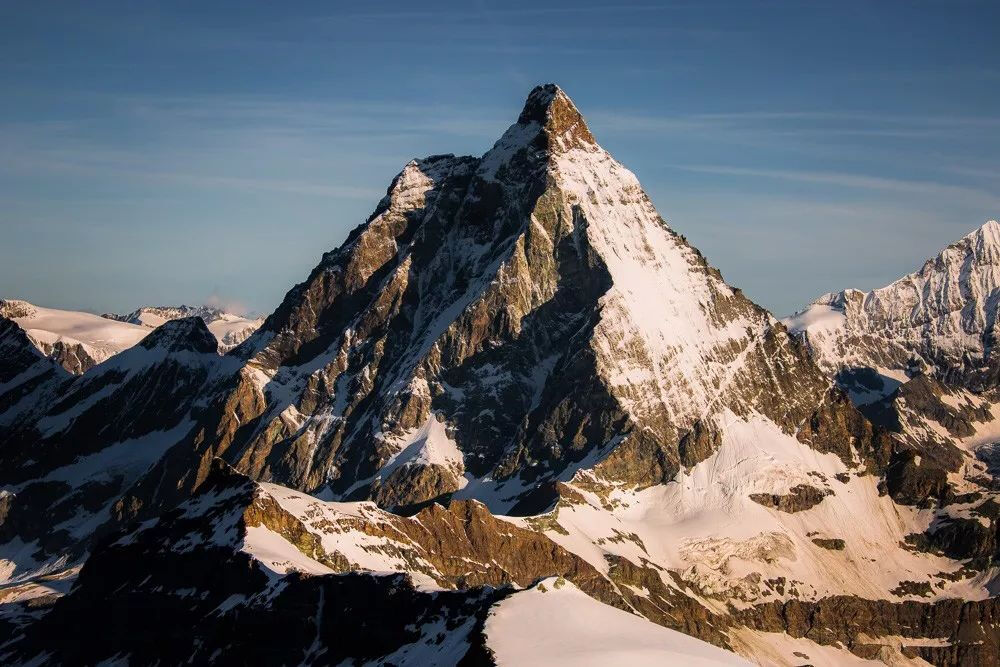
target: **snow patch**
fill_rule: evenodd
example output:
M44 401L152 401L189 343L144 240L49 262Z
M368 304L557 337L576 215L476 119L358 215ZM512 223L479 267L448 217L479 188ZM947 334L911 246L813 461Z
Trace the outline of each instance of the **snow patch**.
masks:
M634 667L679 664L695 666L751 665L741 657L697 639L663 627L630 613L604 604L588 596L571 583L562 579L550 578L527 590L515 594L493 606L484 628L487 646L493 650L498 665L581 666L629 665Z

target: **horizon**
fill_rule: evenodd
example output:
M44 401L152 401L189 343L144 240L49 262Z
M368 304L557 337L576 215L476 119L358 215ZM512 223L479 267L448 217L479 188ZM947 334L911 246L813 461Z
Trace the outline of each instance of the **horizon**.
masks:
M531 87L553 80L574 100L600 144L636 175L666 221L702 251L727 281L778 316L791 314L825 293L853 287L867 291L890 283L1000 213L996 162L1000 68L993 53L1000 13L991 3L758 3L717 11L722 3L646 5L518 5L497 9L434 4L423 10L337 11L316 3L285 11L265 5L141 8L119 3L66 6L58 15L24 7L6 9L0 75L9 102L0 114L0 144L9 158L0 173L5 242L0 250L0 297L26 300L40 306L94 312L129 312L141 306L209 303L265 315L373 210L392 178L410 158L443 153L482 155L515 119Z

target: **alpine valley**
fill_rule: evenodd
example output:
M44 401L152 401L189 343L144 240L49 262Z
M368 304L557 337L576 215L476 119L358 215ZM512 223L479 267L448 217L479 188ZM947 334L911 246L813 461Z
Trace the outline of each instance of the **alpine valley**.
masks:
M565 92L549 84L532 90L518 119L482 157L436 155L405 164L373 212L260 322L202 309L151 308L104 318L5 301L0 322L0 664L740 665L996 665L1000 660L1000 364L995 347L1000 295L1000 223L988 222L909 275L882 289L827 294L790 319L779 320L744 296L659 216L634 175L601 148Z

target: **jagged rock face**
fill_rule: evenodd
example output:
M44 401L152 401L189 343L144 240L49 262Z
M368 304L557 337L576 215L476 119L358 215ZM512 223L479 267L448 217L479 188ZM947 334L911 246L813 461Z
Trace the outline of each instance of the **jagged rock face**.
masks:
M923 450L935 450L935 455L951 470L957 469L961 459L961 452L957 444L966 449L968 443L975 443L989 437L989 426L993 423L998 396L996 391L974 393L956 386L947 384L928 375L919 375L901 386L887 397L871 403L862 408L867 417L913 443L924 443Z
M290 293L257 333L232 353L247 364L235 388L218 405L253 404L257 414L224 414L206 430L204 461L218 454L252 476L343 498L375 498L389 507L413 506L451 493L490 500L495 508L512 509L530 492L598 463L601 476L622 485L654 485L712 454L722 413L769 415L792 433L828 400L829 383L769 315L726 284L714 269L661 219L633 175L598 146L579 113L562 91L549 85L533 90L516 124L482 158L442 156L411 162L395 180L372 216ZM520 510L552 503L539 496Z
M889 387L870 387L872 398L887 394L909 375L924 371L951 383L978 390L995 386L999 367L993 350L1000 295L1000 222L990 221L925 263L921 269L887 286L867 293L854 289L825 295L800 313L787 320L788 327L805 339L819 364L832 373L857 368L873 369L887 376Z
M46 387L65 379L67 374L61 365L43 355L20 327L13 320L0 316L0 425L6 425L16 420L20 414L44 393Z

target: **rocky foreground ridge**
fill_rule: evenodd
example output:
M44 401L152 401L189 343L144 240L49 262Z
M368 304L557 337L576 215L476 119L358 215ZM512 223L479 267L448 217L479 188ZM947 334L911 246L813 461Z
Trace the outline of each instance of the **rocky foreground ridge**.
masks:
M0 320L0 609L4 662L204 661L324 664L336 662L490 664L508 657L504 619L542 605L556 581L641 621L666 661L681 632L763 664L989 664L1000 659L996 597L998 491L988 451L994 376L984 355L992 295L990 278L974 278L975 290L942 288L938 301L969 315L925 327L935 308L910 318L927 333L899 332L887 357L875 354L900 316L866 316L873 333L838 335L836 347L820 345L806 322L781 323L734 288L658 215L634 176L600 147L566 93L551 84L533 89L517 121L483 157L434 156L406 164L368 220L323 259L254 333L224 355L200 316L165 321L139 343L76 376L38 349L12 318ZM963 264L962 278L989 273L993 255L969 236L940 265ZM894 376L892 389L860 401L856 383ZM261 652L258 628L281 629ZM165 627L185 629L163 649ZM709 653L714 661L739 661L734 653Z

